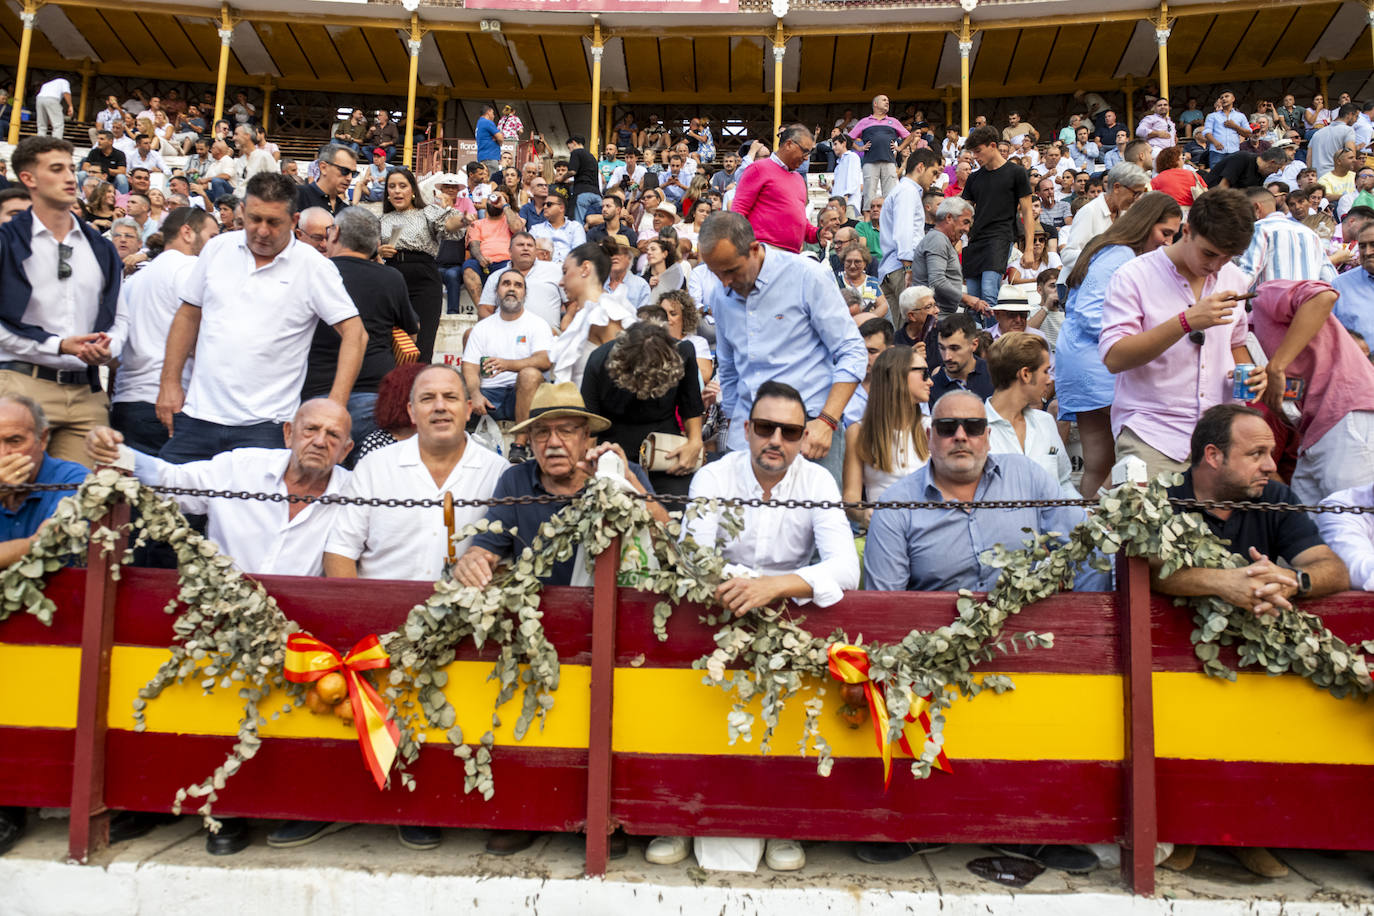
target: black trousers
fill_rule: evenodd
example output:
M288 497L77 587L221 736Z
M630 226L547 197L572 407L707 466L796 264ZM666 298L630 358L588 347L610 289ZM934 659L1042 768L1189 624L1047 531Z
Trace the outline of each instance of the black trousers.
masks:
M417 342L420 363L432 362L437 332L442 310L443 283L435 260L417 252L401 251L398 257L390 259L387 263L401 272L406 281L410 302L419 321L420 329Z

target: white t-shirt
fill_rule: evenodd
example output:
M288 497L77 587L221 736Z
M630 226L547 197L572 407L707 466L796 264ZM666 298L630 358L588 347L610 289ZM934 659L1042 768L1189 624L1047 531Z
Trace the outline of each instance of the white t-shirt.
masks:
M479 363L483 357L496 357L506 360L518 360L527 358L538 352L550 350L554 341L552 331L543 319L526 311L513 320L506 320L499 311L478 322L470 331L462 357L463 363ZM507 388L516 385L518 372L504 371L490 377L482 377L481 382L482 388Z
M536 260L525 277L526 285L525 312L544 319L552 330L556 330L561 326L562 304L561 270L553 262ZM484 284L479 300L479 305L495 307L497 303L496 291L502 271L493 271Z
M41 100L46 99L61 100L64 94L71 94L71 86L67 79L59 77L51 80L43 84L34 98Z
M155 403L158 394L168 332L174 316L182 301L178 292L184 285L196 261L194 257L173 249L166 249L122 285L117 315L112 329L113 351L120 359L112 402L132 402ZM183 374L183 386L188 385L194 360L188 359Z
M324 551L358 560L360 578L437 581L448 553L443 510L343 505ZM441 499L446 491L466 500L491 498L500 475L511 466L505 459L468 438L461 459L439 487L421 460L418 435L363 456L343 492L345 496L405 499ZM459 530L485 516L485 507L455 506L455 530ZM465 539L455 546L456 555L462 555L471 539Z
M180 292L182 301L201 308L201 320L196 347L196 364L186 396L185 412L195 418L230 426L289 421L299 405L308 353L316 325L320 319L331 326L359 314L333 263L314 249L292 238L271 263L259 269L246 244L244 231L223 233L208 242Z

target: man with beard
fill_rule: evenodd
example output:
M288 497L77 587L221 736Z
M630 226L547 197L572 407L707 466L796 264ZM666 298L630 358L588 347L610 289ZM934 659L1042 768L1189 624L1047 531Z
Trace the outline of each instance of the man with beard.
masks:
M508 268L499 275L497 287L498 311L478 322L470 332L462 355L462 372L468 390L477 392L472 398L472 414L478 417L488 414L498 420L514 420L521 425L529 417L531 399L544 380L544 373L553 366L548 354L553 345L553 333L545 319L525 311L526 280L519 269ZM508 456L512 463L520 463L530 457L526 434L517 433Z

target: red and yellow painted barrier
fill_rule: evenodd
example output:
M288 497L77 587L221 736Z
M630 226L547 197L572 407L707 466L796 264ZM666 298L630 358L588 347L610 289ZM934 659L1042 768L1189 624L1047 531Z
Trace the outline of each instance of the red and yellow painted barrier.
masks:
M951 771L917 781L902 755L895 755L887 791L872 727L851 729L834 713L842 702L838 682L827 679L822 729L838 760L830 777L817 776L814 758L797 754L803 721L800 698L787 706L767 757L751 742L728 743L725 722L731 699L689 666L714 645L695 608L678 609L661 644L651 630L653 596L619 590L613 635L612 709L599 709L592 690L594 602L607 604L603 591L553 588L542 599L546 631L562 657L561 685L545 727L516 742L511 733L518 697L494 730L496 794L490 802L461 793L462 761L452 755L441 730L433 730L413 772L418 789L378 788L359 760L355 726L301 709L262 725L263 747L220 792L217 814L548 830L580 830L599 801L588 763L599 714L608 716L610 766L606 818L631 832L968 842L1145 842L1154 825L1161 841L1368 849L1367 831L1351 816L1374 796L1374 707L1357 700L1338 701L1299 678L1242 673L1235 684L1205 677L1191 651L1191 613L1157 597L1140 608L1136 631L1150 635L1146 669L1135 671L1126 631L1131 620L1126 592L1059 596L1025 610L1008 629L1055 633L1055 647L1000 657L995 671L1013 676L1015 691L955 702L944 735ZM168 810L176 790L205 778L232 744L241 707L234 689L205 696L197 684L169 688L146 708L147 731L132 731L131 701L167 656L173 618L163 611L176 586L172 572L127 569L115 588L102 795L110 809ZM59 608L51 629L20 613L0 627L0 804L67 805L72 798L74 741L79 715L86 571L62 570L47 587ZM347 581L267 577L262 582L287 614L329 647L351 646L368 634L390 631L431 591L426 583L376 582L364 591ZM886 640L945 623L955 614L953 594L854 594L827 610L806 609L814 625ZM470 741L489 728L497 684L487 681L493 655L467 644L448 668L447 694ZM1374 601L1351 592L1312 605L1335 632L1349 640L1374 637ZM280 695L260 704L265 716L285 702ZM1132 682L1150 695L1127 697Z

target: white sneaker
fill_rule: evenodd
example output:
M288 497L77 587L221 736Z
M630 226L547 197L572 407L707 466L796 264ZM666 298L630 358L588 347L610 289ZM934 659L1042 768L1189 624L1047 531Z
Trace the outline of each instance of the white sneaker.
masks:
M688 837L679 836L660 836L653 839L648 845L645 852L645 858L648 863L660 865L672 865L681 862L688 856L690 849Z
M790 871L799 870L804 867L806 860L805 854L800 842L794 840L778 839L769 839L766 843L765 862L770 869L777 871Z

